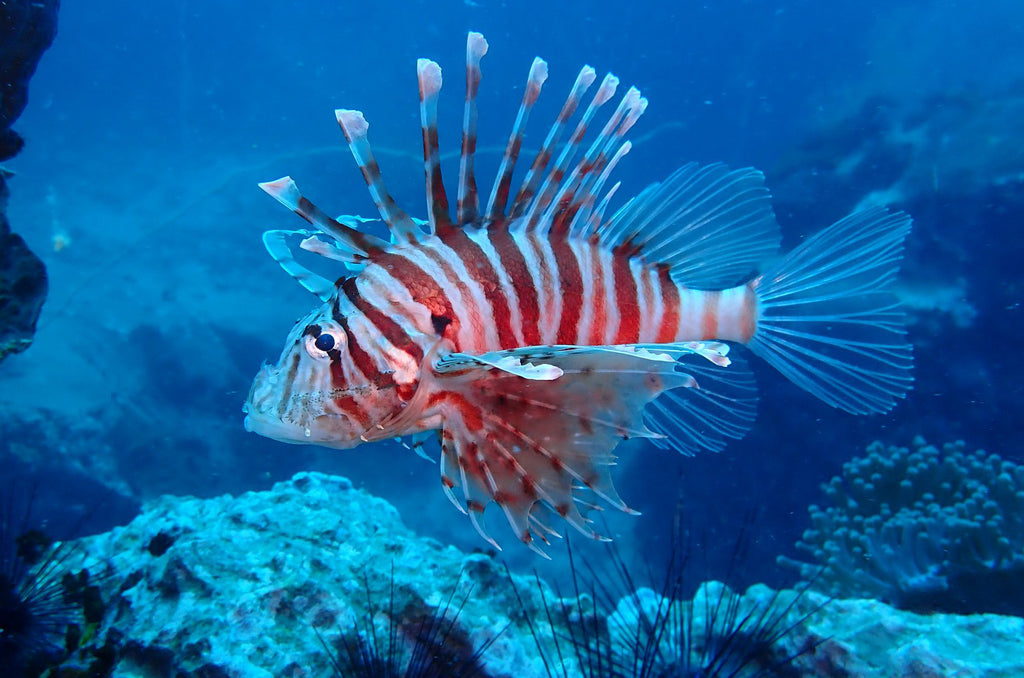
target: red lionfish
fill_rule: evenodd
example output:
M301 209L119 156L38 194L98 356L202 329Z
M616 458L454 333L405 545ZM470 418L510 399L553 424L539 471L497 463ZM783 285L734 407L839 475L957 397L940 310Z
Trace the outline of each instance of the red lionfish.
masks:
M247 429L281 441L347 448L367 442L412 436L417 448L435 430L441 442L440 471L444 492L496 549L483 524L483 511L492 502L500 507L519 539L542 555L537 542L559 535L545 521L553 512L586 535L599 538L585 514L596 496L628 513L609 476L618 441L641 436L684 453L718 449L747 432L755 416L756 394L751 373L742 362L729 360L730 342L745 345L796 384L830 405L858 414L888 411L912 386L912 357L897 303L889 289L897 274L910 218L881 208L853 213L815 235L765 269L781 241L763 175L756 170L687 164L605 216L618 182L608 188L611 171L632 146L625 138L648 104L635 87L626 92L589 146L583 142L600 109L614 97L619 79L606 74L563 145L559 143L597 74L584 66L530 166L513 193L513 173L528 117L547 77L547 62L535 58L493 188L482 211L474 171L480 61L489 46L480 33L468 34L466 90L456 216L452 220L438 157L437 103L442 81L438 63L421 58L418 70L428 221L413 219L389 195L367 138L368 124L359 110L338 110L335 115L391 237L389 242L361 230L361 217L331 218L303 196L289 176L260 186L315 229L265 232L264 243L275 261L324 302L294 325L278 363L261 367L245 405ZM297 263L287 239L302 238L300 248L345 264L350 272L333 283Z

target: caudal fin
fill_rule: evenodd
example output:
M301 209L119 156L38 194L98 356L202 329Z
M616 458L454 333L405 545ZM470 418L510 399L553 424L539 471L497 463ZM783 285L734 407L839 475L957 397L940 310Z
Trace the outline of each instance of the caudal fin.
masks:
M853 213L805 241L753 284L760 304L757 327L748 347L797 385L831 405L856 414L887 412L912 386L912 349L905 336L904 315L891 288L897 274L905 239L911 228L910 216L877 208Z

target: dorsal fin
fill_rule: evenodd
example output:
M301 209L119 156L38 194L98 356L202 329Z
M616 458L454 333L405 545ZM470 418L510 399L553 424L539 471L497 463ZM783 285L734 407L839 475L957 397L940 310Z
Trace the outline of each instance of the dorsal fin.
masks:
M592 201L591 195L603 187L603 181L594 181L602 178L607 179L608 174L602 172L607 164L614 164L630 149L624 137L646 108L647 102L636 88L631 87L623 97L618 106L584 156L567 179L556 185L557 192L547 205L541 204L537 206L546 210L539 222L549 228L554 228L562 233L567 229L581 208Z
M361 111L340 109L335 111L337 120L344 133L350 149L362 173L370 193L381 216L387 225L395 241L400 243L417 241L422 231L405 211L399 208L387 190L368 140L368 124Z
M719 163L706 166L690 163L679 169L662 182L651 185L625 205L609 222L598 227L597 234L605 244L613 246L628 242L640 247L643 255L649 261L669 265L672 279L688 287L713 290L726 288L748 281L753 273L778 250L781 236L762 173L750 168L732 170Z
M302 236L308 238L314 236L315 232L306 230L298 231L270 230L263 233L264 245L271 257L292 277L306 289L314 294L323 301L329 300L336 289L333 282L311 271L297 262L285 239L290 236Z
M547 63L538 57L532 63L522 101L491 192L486 212L488 222L502 221L509 194L514 167L521 149L524 131L529 115L547 77Z
M555 147L569 120L575 112L581 99L596 77L596 72L591 66L585 66L579 73L573 87L524 179L509 212L509 218L518 218L524 214L544 176L544 172L554 152Z
M457 209L457 223L461 225L477 222L479 210L479 202L474 172L474 158L476 147L477 106L476 100L481 78L480 61L487 51L488 44L480 33L470 32L467 38L466 88L460 168L460 178Z
M261 189L326 234L330 236L341 246L352 254L351 263L357 263L374 251L384 248L387 243L371 235L362 233L330 217L302 195L294 181L287 176L277 180L258 184Z
M447 196L443 183L439 159L439 148L437 124L437 102L442 83L441 69L437 63L427 59L418 59L417 64L417 75L419 88L421 120L426 188L427 209L431 233L436 233L438 228L451 225Z
M556 196L554 205L565 203L562 221L571 221L574 228L573 233L582 235L584 225L589 223L593 205L615 166L631 148L631 143L624 137L647 108L647 101L635 87L629 89L617 109L563 188L567 197Z
M608 72L603 80L569 139L563 147L551 170L544 179L538 192L525 216L527 229L533 228L556 194L564 178L569 164L580 146L592 120L598 109L614 95L619 83L618 78ZM544 227L550 225L545 223Z

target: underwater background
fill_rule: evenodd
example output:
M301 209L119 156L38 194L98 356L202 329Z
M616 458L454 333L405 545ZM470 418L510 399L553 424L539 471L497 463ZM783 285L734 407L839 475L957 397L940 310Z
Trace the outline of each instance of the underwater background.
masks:
M626 563L663 562L675 544L673 524L684 524L706 579L729 570L734 588L790 586L807 573L777 560L814 562L797 544L812 523L807 507L829 505L822 486L879 440L878 459L899 459L897 448L965 441L941 454L951 464L978 449L999 455L983 495L999 505L967 510L1006 553L970 555L999 576L997 583L954 586L916 609L1024 614L1024 474L1024 405L1020 260L1024 249L1024 8L1017 2L593 2L134 2L110 0L61 5L58 34L31 81L29 105L15 126L27 146L3 167L12 172L6 217L47 266L50 289L31 348L0 363L0 488L34 486L33 514L58 539L100 533L130 522L144 504L166 494L202 498L266 490L303 470L337 475L393 505L412 532L468 552L488 547L441 493L435 466L395 443L378 443L344 451L285 445L244 432L241 408L257 368L277 356L290 324L312 306L310 297L267 256L260 238L264 229L296 227L295 219L257 189L256 183L291 174L327 212L372 216L376 212L332 115L337 107L363 110L391 193L415 216L425 216L415 60L431 57L451 74L440 100L440 141L447 175L457 172L465 33L480 30L490 43L479 95L478 178L486 186L496 170L533 56L548 60L550 79L535 109L526 148L534 149L581 65L586 63L639 87L651 105L630 136L635 147L616 170L628 197L689 161L758 167L766 176L787 248L857 207L884 202L915 217L899 286L915 351L915 389L888 415L856 417L830 409L752 359L760 394L758 419L749 435L719 453L688 458L638 442L621 447L616 487L641 516L606 516ZM500 538L511 570L568 582L568 559L558 546L550 563ZM575 538L572 545L597 561L605 551ZM739 532L747 538L743 562L733 563ZM1001 591L1005 608L991 609L991 590ZM886 599L880 587L851 592ZM1008 500L996 501L1004 474Z

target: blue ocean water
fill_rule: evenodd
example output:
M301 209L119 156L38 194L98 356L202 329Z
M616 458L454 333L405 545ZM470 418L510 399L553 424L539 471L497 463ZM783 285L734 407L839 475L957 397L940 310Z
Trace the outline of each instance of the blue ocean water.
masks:
M478 176L485 186L496 169L533 56L546 58L551 72L526 145L534 148L582 63L640 87L651 105L632 135L636 145L617 172L627 196L691 160L761 168L774 194L787 248L876 195L916 217L904 271L916 362L914 391L890 414L855 418L818 403L751 358L761 393L758 422L747 437L718 454L690 458L638 444L625 451L616 477L620 493L643 517L611 517L614 531L634 554L661 554L670 546L666 528L680 509L712 569L731 558L733 537L750 512L756 512L742 581L785 585L792 575L775 567L808 526L807 505L823 501L819 487L874 440L905 445L918 433L936 444L957 439L1022 462L1020 237L1024 79L1024 11L1017 2L684 2L592 3L488 2L268 3L208 2L141 3L112 0L61 6L59 34L32 81L29 106L16 126L28 144L13 161L8 219L49 266L51 289L33 348L0 364L0 460L4 475L35 476L58 522L71 486L77 512L112 490L114 498L90 518L95 530L130 518L138 502L165 493L205 496L261 489L302 469L337 473L393 502L413 529L469 550L485 546L439 491L436 468L395 444L381 443L342 452L287 446L243 432L241 406L260 362L275 359L290 325L313 301L265 254L259 237L264 229L298 227L293 217L256 189L256 183L289 174L329 212L370 215L375 211L333 119L334 108L362 109L390 189L408 212L425 215L414 60L429 56L448 70L440 108L442 150L458 148L465 32L480 30L490 43L481 87ZM516 567L534 567L533 555L514 546L505 554ZM454 178L458 160L448 158L444 169Z

